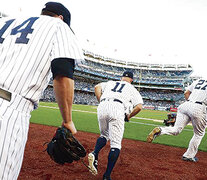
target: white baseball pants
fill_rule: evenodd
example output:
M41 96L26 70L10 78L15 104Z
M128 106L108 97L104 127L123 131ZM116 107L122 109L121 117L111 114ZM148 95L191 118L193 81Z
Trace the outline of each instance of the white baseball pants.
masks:
M174 127L162 127L161 130L161 135L165 134L170 135L178 135L189 122L191 121L193 126L194 134L191 140L190 141L187 151L182 155L188 158L194 158L197 153L198 149L199 146L202 139L205 134L206 124L207 126L206 111L206 107L205 105L201 105L196 103L187 101L179 106L176 120Z
M99 127L101 135L102 136L103 136L108 140L110 140L110 144L111 148L116 148L121 149L121 144L123 136L124 130L124 123L125 125L124 116L124 106L122 103L116 102L112 100L108 100L100 103L97 110L98 114Z
M29 120L31 116L30 113L33 109L33 104L31 101L27 100L16 94L12 93L12 97L10 102L1 98L0 99L0 180L13 180L17 179L22 165L25 147L28 135L29 124Z

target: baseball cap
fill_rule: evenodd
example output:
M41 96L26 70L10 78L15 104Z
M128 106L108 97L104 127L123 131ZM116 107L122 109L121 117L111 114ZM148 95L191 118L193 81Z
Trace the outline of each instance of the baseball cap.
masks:
M71 15L69 11L65 6L60 3L56 2L48 2L44 5L46 6L41 10L44 11L44 10L57 14L57 15L61 15L63 16L63 20L70 28Z
M129 71L125 71L123 74L123 77L128 77L132 79L133 79L133 73Z

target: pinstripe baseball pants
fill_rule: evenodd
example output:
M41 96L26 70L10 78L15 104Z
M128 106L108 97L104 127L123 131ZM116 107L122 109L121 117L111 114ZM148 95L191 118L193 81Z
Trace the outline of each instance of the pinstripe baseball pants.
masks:
M27 100L16 94L12 92L12 97L10 102L1 98L0 99L0 180L12 180L17 179L22 165L25 147L28 135L29 124L29 120L31 116L30 113L33 109L33 104L31 101Z
M101 135L102 136L103 136L108 140L110 140L110 144L111 148L116 148L121 149L121 144L123 136L124 130L124 122L125 124L124 117L124 105L118 102L115 102L111 100L107 101L104 101L100 103L97 110L98 114L99 127Z
M188 101L179 106L176 120L174 127L162 127L161 130L161 135L165 134L170 135L178 135L189 122L191 121L193 126L194 134L189 144L187 151L182 155L188 158L194 158L198 150L198 148L202 139L205 134L205 130L207 125L206 114L206 106L195 103Z

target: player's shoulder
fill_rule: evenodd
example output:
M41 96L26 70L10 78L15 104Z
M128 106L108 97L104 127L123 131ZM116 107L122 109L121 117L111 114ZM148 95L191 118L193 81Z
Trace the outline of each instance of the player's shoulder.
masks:
M31 22L43 21L52 22L52 23L54 22L56 24L62 23L60 19L59 21L58 18L56 18L48 16L43 15L37 16L30 16L20 15L15 17L13 16L12 16L0 18L0 22L4 21L8 21L10 20L18 22L26 22L24 23L28 22L33 21Z
M39 18L39 20L44 20L54 24L58 26L67 26L66 23L65 23L59 18L57 18L45 15L40 15Z
M110 81L105 82L107 83L110 84L114 84L119 81L108 80Z
M4 21L2 22L7 21L10 19L14 19L15 18L7 17L1 17L0 20L0 22Z

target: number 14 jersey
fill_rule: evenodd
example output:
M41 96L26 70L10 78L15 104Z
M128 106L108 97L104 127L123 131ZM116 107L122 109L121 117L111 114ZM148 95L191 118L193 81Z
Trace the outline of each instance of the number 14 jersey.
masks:
M14 92L30 100L35 103L37 103L42 93L47 86L51 75L50 71L51 61L56 58L70 58L76 60L76 63L84 59L82 49L80 49L76 37L67 24L58 18L55 18L47 16L39 16L41 17L17 18L1 18L0 21L0 87L11 92Z

